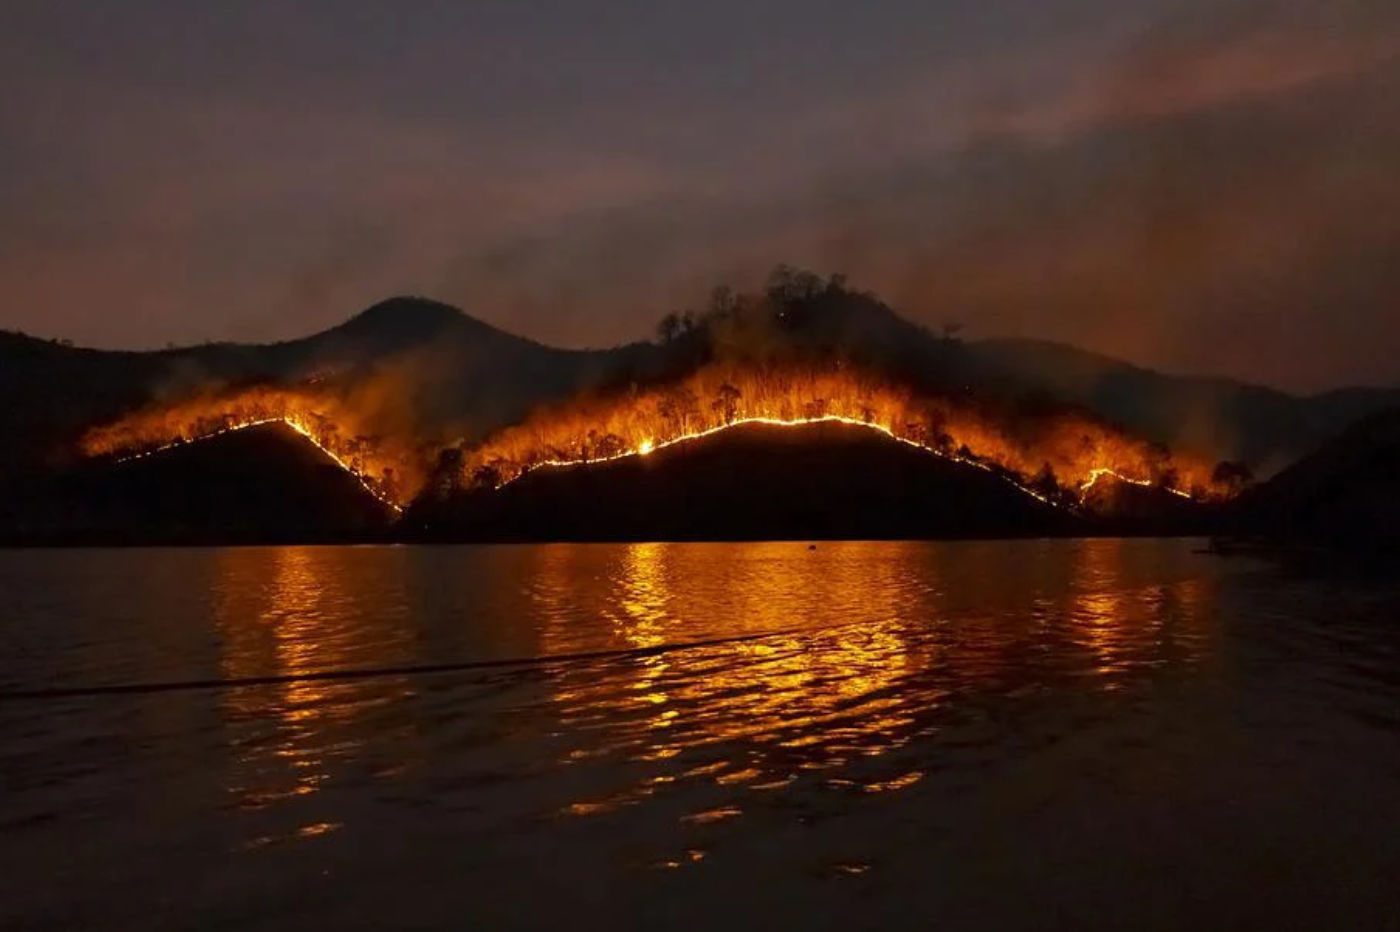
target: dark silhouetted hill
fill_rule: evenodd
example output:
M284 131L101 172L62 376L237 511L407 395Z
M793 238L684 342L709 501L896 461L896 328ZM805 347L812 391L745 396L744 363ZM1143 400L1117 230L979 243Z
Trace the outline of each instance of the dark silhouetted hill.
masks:
M944 392L1036 399L1086 408L1143 437L1217 458L1245 460L1261 475L1268 475L1357 418L1400 401L1397 389L1349 389L1306 398L1226 380L1171 377L1066 346L1028 341L963 342L940 337L904 319L870 295L826 287L785 303L757 335L742 321L684 335L665 346L642 343L606 350L567 350L548 347L497 329L444 304L414 297L383 301L336 327L298 340L262 345L215 344L149 352L116 352L77 348L11 333L0 333L0 476L72 465L75 440L88 428L153 403L258 383L324 383L350 394L392 396L396 413L429 436L477 438L521 419L533 409L593 388L657 379L695 363L712 348L704 341L724 340L723 352L751 353L761 359L785 353L814 353L840 359L873 360L900 376Z
M1359 421L1313 453L1241 497L1233 511L1237 527L1246 532L1275 538L1362 550L1400 550L1400 408L1393 408Z
M498 490L488 489L459 493L443 501L421 500L404 519L407 535L433 540L628 540L990 537L1062 534L1082 529L1080 521L1026 495L999 477L973 467L945 461L859 427L826 423L798 429L748 424L639 457L577 467L539 469Z
M302 436L281 425L263 425L123 463L100 459L51 476L26 479L0 506L0 541L15 543L108 543L113 544L309 542L377 539L386 536L396 516Z
M1163 374L1069 346L1034 340L990 340L967 344L971 367L979 380L1033 393L1091 410L1137 434L1177 448L1201 451L1217 459L1247 462L1262 476L1270 475L1309 452L1354 421L1400 402L1400 388L1348 388L1310 396L1295 396L1274 389L1221 378L1182 377Z

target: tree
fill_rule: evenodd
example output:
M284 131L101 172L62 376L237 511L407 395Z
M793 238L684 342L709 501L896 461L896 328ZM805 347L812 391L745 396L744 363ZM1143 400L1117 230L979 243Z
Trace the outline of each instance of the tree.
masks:
M784 264L778 264L770 273L766 288L769 298L779 305L788 305L812 299L821 293L827 285L817 274Z
M710 295L707 316L721 319L732 315L737 308L738 302L734 290L725 284L714 288Z
M680 334L683 326L681 317L672 311L665 315L659 322L657 326L657 333L659 340L663 345L672 343Z
M671 392L672 411L682 433L688 432L694 419L698 417L700 410L699 400L692 391L684 387L680 387Z
M491 465L485 464L476 469L473 474L471 483L473 487L494 489L500 485L502 477L500 471Z
M720 414L724 423L729 424L733 422L737 415L741 393L738 388L725 381L717 390L716 397L711 407Z
M1241 461L1222 461L1217 464L1212 473L1212 483L1226 490L1231 495L1237 494L1254 482L1253 472L1247 464Z
M596 442L595 457L601 459L614 458L626 451L626 445L622 438L613 433L608 433Z
M460 486L462 475L464 455L462 450L458 447L447 447L439 452L433 472L433 486L439 495L446 496L456 491Z

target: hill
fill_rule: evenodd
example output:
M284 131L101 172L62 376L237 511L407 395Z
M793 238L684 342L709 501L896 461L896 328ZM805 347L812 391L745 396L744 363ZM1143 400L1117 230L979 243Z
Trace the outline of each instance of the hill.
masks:
M1233 511L1237 528L1251 533L1353 549L1400 551L1400 408L1392 408L1358 422L1309 455L1241 498Z
M970 466L948 462L855 425L821 424L795 428L748 424L641 456L576 467L538 469L499 489L482 489L417 503L404 518L405 534L420 539L469 541L904 538L1028 536L1073 533L1086 525L1066 512L1041 503L998 476Z
M1259 475L1271 475L1325 441L1350 423L1400 401L1400 389L1353 388L1300 397L1270 388L1227 379L1172 376L1062 344L1031 340L990 340L967 344L967 351L981 380L1036 393L1092 411L1137 433L1177 448L1205 451L1218 459L1248 462Z
M393 401L385 416L469 436L512 423L537 405L568 395L630 366L643 365L651 353L646 343L601 352L554 349L501 331L446 305L417 298L396 298L377 304L336 327L295 341L261 345L215 344L146 352L108 351L73 347L14 333L0 333L0 431L10 442L0 446L0 476L24 471L62 469L73 464L77 439L85 429L153 404L244 385L316 383L333 385L340 392L380 395Z
M16 334L0 333L0 431L9 441L0 446L0 476L72 465L76 441L85 429L149 405L251 384L318 384L373 408L368 418L375 430L407 430L426 438L478 438L521 419L532 410L598 387L655 379L694 364L717 345L759 355L819 350L835 358L860 356L939 391L1039 399L1089 410L1149 439L1218 459L1244 459L1262 476L1277 470L1352 421L1400 400L1400 390L1357 388L1307 398L1219 379L1182 378L1154 372L1069 347L1031 341L962 342L939 337L901 318L871 295L829 288L799 293L760 335L733 324L684 332L667 344L638 343L606 350L567 350L546 346L499 330L447 305L413 297L383 301L334 328L298 340L264 345L217 344L149 352L114 352L76 348Z
M27 544L61 543L142 544L167 543L257 543L367 540L386 536L396 515L369 495L358 481L297 433L278 424L250 428L126 463L102 459L54 476L28 479L0 504L0 542Z

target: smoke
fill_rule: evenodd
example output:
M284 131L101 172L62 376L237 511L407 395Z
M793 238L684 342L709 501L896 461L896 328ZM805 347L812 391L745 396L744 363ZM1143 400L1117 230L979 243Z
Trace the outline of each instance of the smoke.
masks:
M0 102L8 145L0 155L0 276L13 326L110 345L293 337L393 293L432 294L509 329L554 344L600 347L643 337L661 312L698 304L716 281L752 288L777 261L848 274L922 322L964 321L970 333L1064 340L1164 369L1234 375L1300 390L1395 379L1396 244L1400 15L1389 0L1136 2L925 5L893 17L707 7L699 34L675 26L692 13L670 8L628 29L577 39L591 22L463 9L404 18L396 30L327 29L315 12L198 15L167 7L157 31L136 11L117 16L36 5L0 38L3 78L33 91ZM189 31L190 41L152 43L152 38Z
M1109 64L1065 69L1057 83L1007 96L987 92L924 118L962 127L930 134L902 107L912 139L932 138L936 145L863 153L858 163L810 177L796 161L789 176L758 192L742 186L666 197L593 214L455 261L441 283L447 294L576 343L593 343L624 319L634 334L662 310L696 303L715 280L749 287L778 260L849 273L925 324L963 320L973 333L1053 338L1176 371L1226 374L1300 389L1400 378L1389 345L1399 338L1391 311L1400 293L1400 181L1391 169L1400 156L1400 28L1379 4L1307 8L1232 4L1213 14L1201 6L1140 31ZM907 101L917 93L902 88L891 95ZM759 162L752 171L769 180L768 166Z

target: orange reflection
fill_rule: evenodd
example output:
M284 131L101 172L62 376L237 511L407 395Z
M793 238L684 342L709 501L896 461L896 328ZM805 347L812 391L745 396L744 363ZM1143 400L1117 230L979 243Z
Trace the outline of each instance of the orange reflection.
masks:
M1045 545L1041 542L937 545L901 542L797 544L649 544L554 548L536 564L540 578L534 588L544 651L566 651L588 619L606 621L613 649L669 647L704 637L700 646L560 669L553 692L568 765L607 761L605 782L622 772L642 774L610 792L590 793L565 809L580 816L607 812L685 784L709 784L724 798L685 824L703 824L710 810L745 812L745 794L817 779L827 788L865 794L904 791L922 781L928 759L899 753L911 743L957 725L970 708L1009 702L1050 685L1097 691L1119 690L1144 670L1204 649L1201 582L1163 570L1150 543L1104 540Z
M793 544L723 545L742 549L744 572L727 580L695 571L686 558L694 546L651 543L617 547L602 593L582 580L559 578L541 585L539 590L557 595L571 591L613 626L616 646L646 648L687 640L686 631L703 631L709 641L774 631L764 640L725 643L640 657L607 671L594 668L564 671L555 696L564 724L593 726L581 734L589 743L566 752L568 762L618 753L638 762L661 762L682 756L703 759L679 774L649 778L607 798L574 804L569 811L581 814L603 811L651 795L674 780L704 778L722 786L776 787L792 780L799 771L832 768L855 756L876 757L908 741L909 712L895 687L911 663L900 629L908 593L890 580L889 544L857 543L825 544L815 553ZM861 622L821 628L821 621L832 606L861 610ZM557 600L540 607L563 624L589 611ZM544 574L565 572L572 562L560 550L539 565ZM568 633L547 624L543 631L547 652Z
M359 721L369 709L402 696L402 683L321 682L294 678L319 671L392 663L403 658L394 640L368 624L375 611L366 609L355 587L362 575L348 564L353 552L339 548L277 547L221 550L214 606L215 623L221 642L221 670L224 678L290 677L285 683L226 690L222 694L224 716L235 733L229 742L235 753L228 788L240 808L257 809L317 792L331 776L334 762L354 756L366 738ZM325 832L304 826L297 832L304 838Z
M1188 659L1182 653L1200 653L1204 617L1198 605L1202 597L1200 578L1194 575L1172 580L1172 566L1158 564L1154 558L1162 542L1115 539L1097 539L1080 542L1070 612L1073 639L1094 655L1094 673L1103 678L1102 688L1114 689L1138 668L1158 666L1168 660ZM1148 565L1154 570L1149 581L1141 571ZM1179 552L1180 547L1162 553Z

